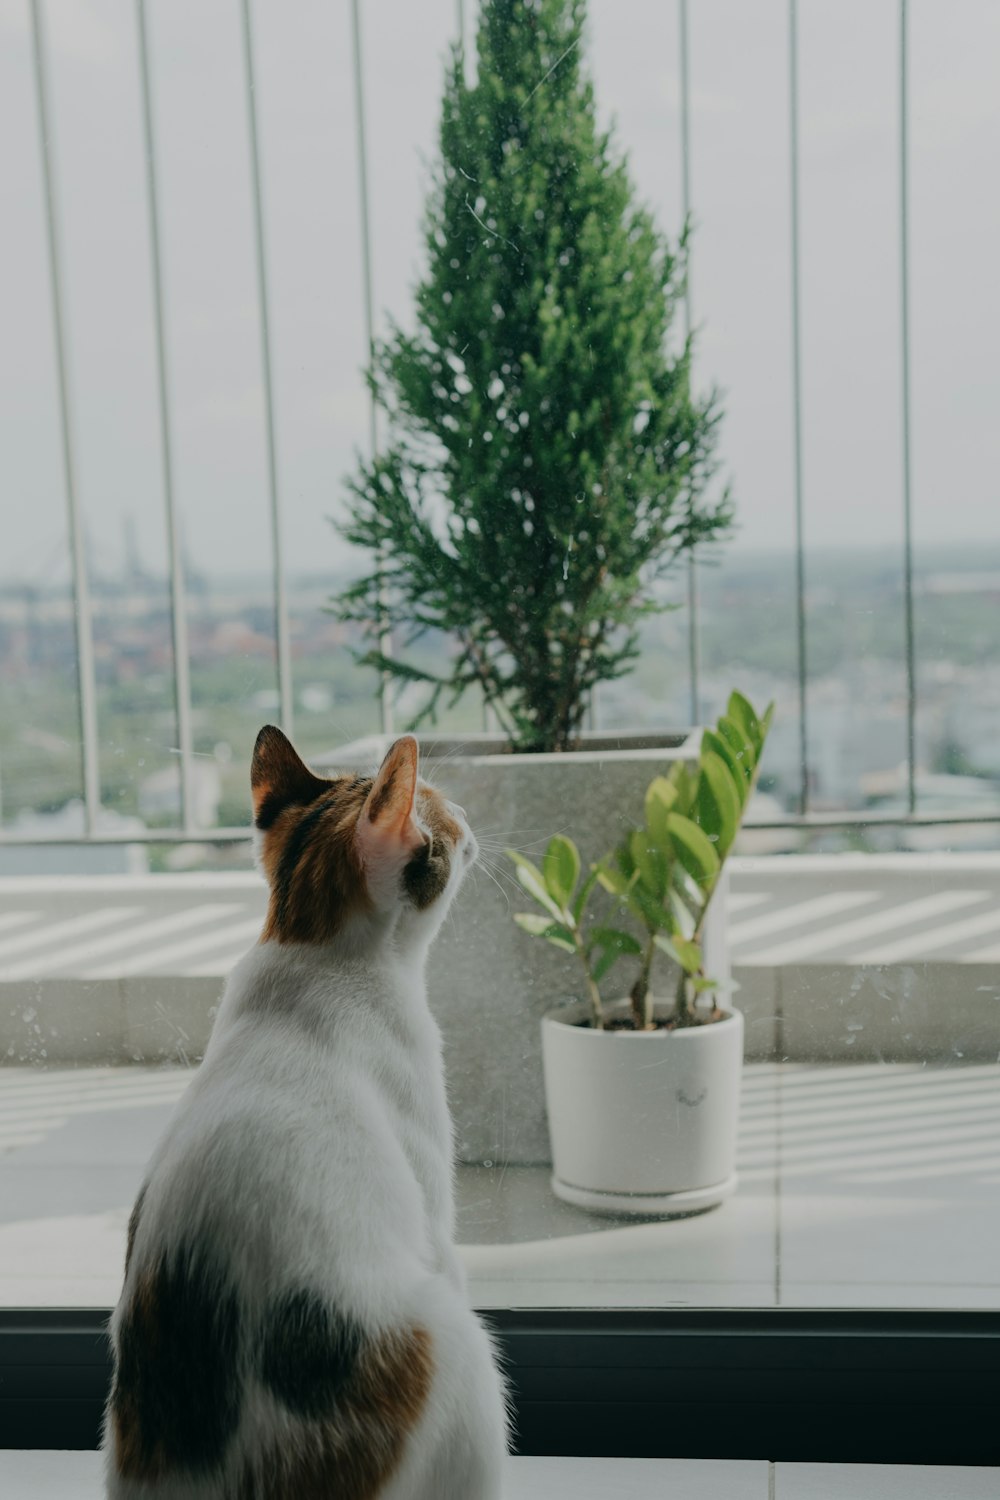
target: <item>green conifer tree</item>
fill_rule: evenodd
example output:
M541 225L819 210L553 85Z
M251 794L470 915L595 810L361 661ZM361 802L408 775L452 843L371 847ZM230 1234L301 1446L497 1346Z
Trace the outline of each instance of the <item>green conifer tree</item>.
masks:
M380 561L336 602L337 613L377 631L381 602L403 654L389 661L374 649L364 659L395 677L429 683L426 713L433 714L442 693L456 701L468 688L479 687L518 749L562 750L576 743L593 685L625 674L636 657L640 617L663 606L655 583L682 552L725 531L732 518L727 495L708 500L719 411L714 394L698 400L690 390L690 342L671 354L667 339L683 288L685 243L672 248L634 194L624 160L596 123L593 90L582 64L586 0L483 0L479 22L477 79L469 87L457 52L446 76L437 165L426 214L426 272L416 291L416 331L394 327L376 350L370 380L388 423L388 445L353 478L343 535ZM428 630L446 632L456 646L439 675L407 662L405 651Z

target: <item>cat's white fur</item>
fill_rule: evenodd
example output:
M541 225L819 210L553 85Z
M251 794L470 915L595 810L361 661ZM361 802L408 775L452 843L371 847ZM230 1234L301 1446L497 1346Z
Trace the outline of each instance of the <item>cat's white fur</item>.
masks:
M467 1302L463 1269L454 1247L452 1131L446 1099L440 1033L429 1008L424 975L428 947L478 849L460 808L448 807L463 830L445 892L423 913L401 901L399 877L380 858L375 916L356 919L351 934L326 945L261 943L240 960L228 981L207 1052L151 1162L131 1273L151 1240L167 1251L200 1230L226 1243L245 1305L252 1310L287 1284L314 1286L370 1329L420 1326L429 1331L435 1367L429 1397L383 1500L498 1500L507 1441L506 1401L491 1341ZM121 1500L213 1500L223 1495L231 1464L217 1478L149 1485L123 1481L108 1462L108 1494ZM232 1451L245 1457L281 1435L288 1415L259 1387L244 1407Z

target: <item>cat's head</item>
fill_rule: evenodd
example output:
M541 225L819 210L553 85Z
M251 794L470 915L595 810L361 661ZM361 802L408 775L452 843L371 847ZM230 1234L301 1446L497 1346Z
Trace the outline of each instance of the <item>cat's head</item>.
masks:
M347 773L323 779L309 770L280 729L269 725L260 730L253 753L251 779L258 860L270 886L271 898L262 940L315 943L358 940L395 928L419 939L432 937L479 849L462 810L419 777L417 740L404 735L391 745L375 777Z

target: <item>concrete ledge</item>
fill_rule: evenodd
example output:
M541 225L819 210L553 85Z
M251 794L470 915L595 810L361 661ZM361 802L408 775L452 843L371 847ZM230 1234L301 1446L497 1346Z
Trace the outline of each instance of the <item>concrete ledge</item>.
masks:
M996 965L932 963L861 968L840 964L736 969L737 1001L746 1018L747 1061L842 1062L921 1062L935 1065L995 1061L1000 1052L1000 972ZM223 983L215 977L152 976L106 980L49 979L0 984L0 1058L9 1065L196 1063L204 1054ZM497 1069L498 1030L507 1024L483 998L482 1023L446 1037L446 1055L460 1160L527 1160L515 1123L507 1118L508 1082ZM518 1100L528 1093L531 1113L544 1120L538 1041L533 1030L517 1039L521 1059ZM530 1161L545 1160L546 1153L531 1136Z
M8 1064L50 1065L54 1064L165 1063L193 1064L203 1056L222 989L222 981L213 977L142 977L88 980L57 979L0 983L0 1060Z
M951 1063L962 1061L994 1062L1000 1054L1000 965L934 962L862 967L832 964L807 965L776 971L779 1056L802 1061L863 1061Z

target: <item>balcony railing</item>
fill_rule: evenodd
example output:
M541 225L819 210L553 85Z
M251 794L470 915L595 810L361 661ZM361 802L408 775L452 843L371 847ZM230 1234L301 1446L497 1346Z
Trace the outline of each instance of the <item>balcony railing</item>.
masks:
M136 0L138 56L152 285L161 484L168 542L174 709L180 776L180 826L122 833L102 831L98 752L100 731L95 666L93 612L76 467L62 247L59 229L59 185L53 149L53 115L43 0L30 0L35 94L42 166L62 464L72 580L84 827L83 840L93 844L198 842L230 845L248 840L246 828L198 826L194 808L191 661L187 632L188 602L175 491L167 332L161 256L162 220L157 171L159 152L152 55L144 0ZM793 411L794 538L799 785L796 812L759 822L760 828L809 830L881 825L928 826L1000 822L1000 813L922 812L918 806L916 732L918 700L913 577L910 303L908 184L910 159L907 0L898 3L898 288L900 301L902 592L906 695L906 798L903 812L817 812L810 806L809 745L809 659L806 620L806 554L803 519L807 481L803 459L803 361L801 329L798 3L789 0L787 15L788 73L788 198L790 218L791 384ZM293 678L274 403L267 260L267 219L259 134L251 0L241 0L244 81L251 178L257 304L262 378L279 719L285 730L292 730ZM352 0L349 16L353 65L365 351L370 353L374 337L373 251L366 132L365 76L361 8ZM678 0L680 99L679 162L685 218L697 208L697 190L692 181L692 117L689 81L688 2ZM698 565L692 557L687 578L687 665L692 721L699 719L700 683ZM384 685L380 700L383 730L391 730L392 707ZM0 841L13 844L39 842L39 835L5 832ZM368 443L373 451L379 442L374 404L369 413ZM684 300L684 327L693 327L691 281ZM457 0L458 37L465 41L464 4ZM59 834L53 842L74 842Z

